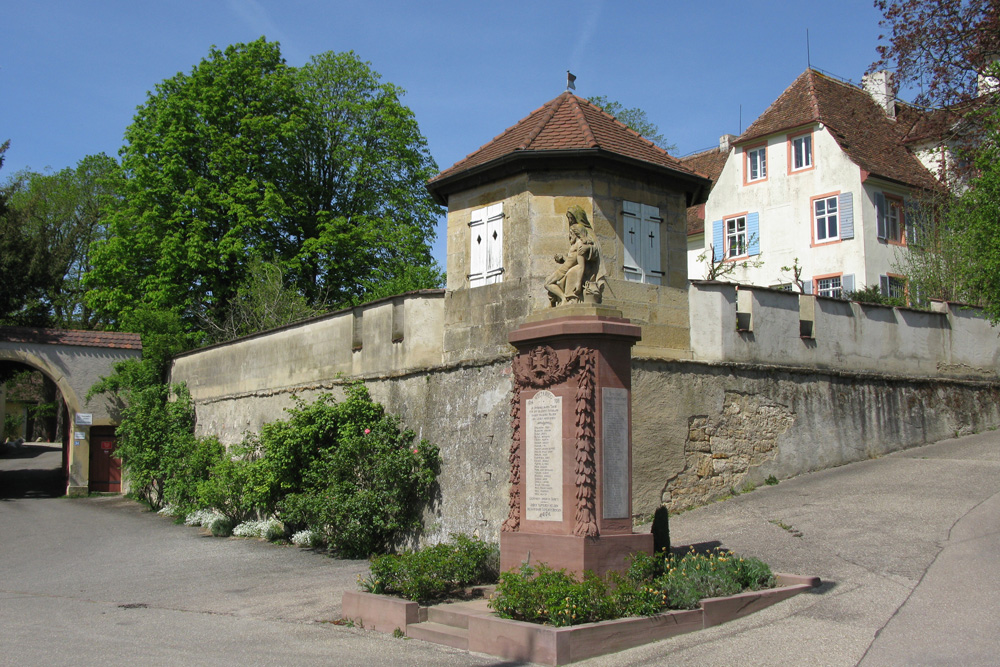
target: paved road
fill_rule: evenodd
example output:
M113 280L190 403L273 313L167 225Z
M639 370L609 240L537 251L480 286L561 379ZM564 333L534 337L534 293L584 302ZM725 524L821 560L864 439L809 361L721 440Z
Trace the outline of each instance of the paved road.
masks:
M1000 547L1000 434L986 433L918 448L877 459L807 475L671 518L674 544L713 543L767 560L779 571L818 575L827 583L815 593L802 595L733 623L581 663L585 665L946 665L994 665L1000 662L1000 569L995 566ZM133 664L140 659L168 664L211 665L435 665L500 664L495 659L325 623L339 616L339 597L365 568L364 562L332 560L311 552L254 541L205 537L199 529L177 526L120 498L65 499L44 497L45 491L9 493L9 469L50 462L58 467L58 450L30 459L0 458L0 495L17 496L0 502L0 665Z

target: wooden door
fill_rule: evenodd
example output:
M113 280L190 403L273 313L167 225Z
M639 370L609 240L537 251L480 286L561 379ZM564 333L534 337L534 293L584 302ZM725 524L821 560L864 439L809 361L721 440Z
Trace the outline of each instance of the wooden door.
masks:
M116 493L121 491L121 461L114 456L116 443L116 436L101 434L96 428L91 431L90 456L90 471L89 488L91 492L112 492Z

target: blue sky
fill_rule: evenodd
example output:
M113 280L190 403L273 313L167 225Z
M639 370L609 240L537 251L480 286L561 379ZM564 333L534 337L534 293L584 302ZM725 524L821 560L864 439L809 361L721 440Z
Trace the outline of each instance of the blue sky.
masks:
M716 145L719 135L744 130L807 66L806 30L813 66L857 82L875 56L880 16L869 0L773 2L547 0L492 2L457 1L181 0L36 0L17 2L5 2L0 50L0 140L12 140L0 180L25 167L39 171L75 165L84 155L102 152L117 156L125 129L155 83L196 66L214 44L219 47L264 36L280 42L287 62L299 66L319 52L354 50L387 80L408 91L403 101L413 110L440 169L450 166L564 90L566 69L577 75L577 95L605 95L627 106L643 108L681 155ZM433 254L444 265L444 233L441 227Z

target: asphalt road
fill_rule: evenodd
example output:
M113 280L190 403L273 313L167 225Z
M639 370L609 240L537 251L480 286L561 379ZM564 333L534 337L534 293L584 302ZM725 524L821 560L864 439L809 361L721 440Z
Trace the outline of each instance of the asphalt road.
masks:
M1000 567L1000 435L992 432L920 447L885 457L803 476L671 517L673 544L716 544L766 560L778 571L821 576L826 583L814 593L801 595L736 622L577 664L588 665L994 665L1000 662ZM0 665L125 665L139 661L191 665L502 665L494 658L331 624L339 615L340 596L366 568L363 561L338 561L309 551L251 540L211 538L196 528L178 526L120 497L57 499L39 482L58 478L58 448L27 457L0 456L0 554Z

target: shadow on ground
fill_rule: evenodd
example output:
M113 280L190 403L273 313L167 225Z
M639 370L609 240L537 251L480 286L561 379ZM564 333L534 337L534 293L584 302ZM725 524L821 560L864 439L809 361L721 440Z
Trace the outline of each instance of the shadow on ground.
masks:
M65 477L60 464L55 467L24 467L21 462L60 452L58 446L25 443L20 448L4 447L0 454L0 500L62 497L65 492ZM52 458L50 455L46 464L48 465Z

